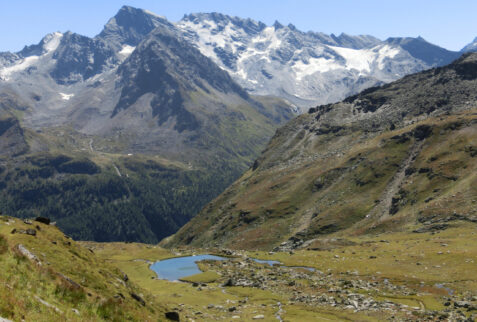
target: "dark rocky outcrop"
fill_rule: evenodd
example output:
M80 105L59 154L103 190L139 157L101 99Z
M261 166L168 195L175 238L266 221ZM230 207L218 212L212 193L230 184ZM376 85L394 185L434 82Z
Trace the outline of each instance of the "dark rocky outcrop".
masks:
M172 311L168 312L166 312L165 315L166 319L170 320L171 321L180 321L180 317L178 312Z

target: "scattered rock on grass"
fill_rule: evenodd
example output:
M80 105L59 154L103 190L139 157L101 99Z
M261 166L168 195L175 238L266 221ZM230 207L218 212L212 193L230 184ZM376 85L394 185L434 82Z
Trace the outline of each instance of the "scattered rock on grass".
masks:
M58 277L69 285L72 289L77 290L81 289L82 287L77 283L70 278L60 273L57 273Z
M57 307L41 299L40 297L36 296L34 297L42 304L47 307L52 309L58 313L63 314L63 311L61 310Z
M36 230L34 229L28 229L26 230L22 229L18 229L14 228L11 232L11 234L17 234L15 233L21 234L25 234L33 236L36 236Z
M131 297L137 301L143 306L147 305L146 304L144 300L138 295L134 293L130 293Z
M14 251L15 251L22 256L26 257L27 258L31 261L35 263L40 266L41 266L41 262L38 257L29 251L26 247L21 244L19 244L14 247Z

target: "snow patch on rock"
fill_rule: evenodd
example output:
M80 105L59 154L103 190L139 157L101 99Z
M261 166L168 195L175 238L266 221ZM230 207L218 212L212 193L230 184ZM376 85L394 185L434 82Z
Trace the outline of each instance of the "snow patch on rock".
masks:
M33 65L38 61L40 57L38 56L30 56L23 59L19 62L18 63L11 66L6 67L0 70L0 79L6 81L8 81L13 73L14 73L26 70L29 67Z
M130 56L135 49L137 47L135 47L128 45L124 45L120 51L118 53L121 57L122 58L124 59Z
M59 93L62 99L67 101L71 99L73 96L74 98L74 94L70 94L62 93L61 92Z
M63 34L59 32L53 32L55 33L48 34L44 39L44 43L43 47L46 51L48 53L53 51L57 49L60 43L63 36Z

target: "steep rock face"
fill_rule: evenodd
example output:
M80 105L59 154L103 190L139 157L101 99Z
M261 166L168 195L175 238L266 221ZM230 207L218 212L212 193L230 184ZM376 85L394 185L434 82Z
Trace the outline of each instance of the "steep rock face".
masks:
M73 33L69 32L62 36L60 44L56 49L52 57L56 63L50 74L57 84L65 85L69 85L77 82L86 80L102 72L107 68L118 64L120 60L116 56L116 52L109 44L97 39L93 39Z
M477 221L477 209L473 200L477 194L476 157L477 102L475 92L477 85L477 54L466 54L450 65L407 76L400 80L383 86L370 89L336 104L322 105L292 120L278 131L252 168L171 238L162 242L169 247L188 244L202 247L219 245L232 248L271 249L283 242L293 244L298 240L305 240L401 230L427 231L449 227L454 220Z
M211 58L220 66L229 72L237 82L253 94L270 94L284 98L306 110L313 105L335 102L370 87L398 79L405 75L433 67L447 64L458 57L459 53L449 51L428 43L421 38L394 38L383 41L367 35L353 36L342 34L338 36L312 32L304 33L292 25L284 26L277 22L272 26L267 26L263 23L215 13L187 15L176 25L185 32L186 37L198 47L203 54Z
M246 99L248 95L232 80L226 72L219 69L214 63L184 41L176 31L159 27L154 32L118 70L123 85L119 101L115 108L113 115L133 104L143 95L151 92L154 96L151 103L153 117L158 116L160 126L172 115L177 116L175 128L180 132L186 129L194 130L198 126L198 122L194 116L184 108L184 94L197 88L206 91L208 86L223 93L236 93Z

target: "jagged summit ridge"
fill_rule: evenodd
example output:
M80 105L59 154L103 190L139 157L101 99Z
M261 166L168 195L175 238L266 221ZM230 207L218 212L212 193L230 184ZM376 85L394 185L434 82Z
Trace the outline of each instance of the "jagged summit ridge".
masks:
M45 36L38 44L27 46L21 51L17 53L0 53L0 79L9 80L17 74L21 78L25 71L33 68L47 72L59 84L72 84L86 80L107 71L115 68L131 54L139 43L153 30L157 27L174 28L166 19L145 10L135 8L128 6L123 6L114 17L109 20L100 34L93 38L88 37L69 31L64 33L56 32ZM50 53L54 61L48 58L45 62L40 58Z
M448 63L458 57L458 53L451 52L428 43L421 38L398 38L382 41L369 35L351 36L343 33L338 36L315 32L302 32L293 25L284 26L277 21L271 27L259 22L215 13L203 14L187 15L176 25L185 32L186 37L198 47L203 54L211 58L220 66L229 72L236 81L251 93L258 94L272 94L286 99L302 107L324 103L335 102L369 87L395 80L408 74Z

